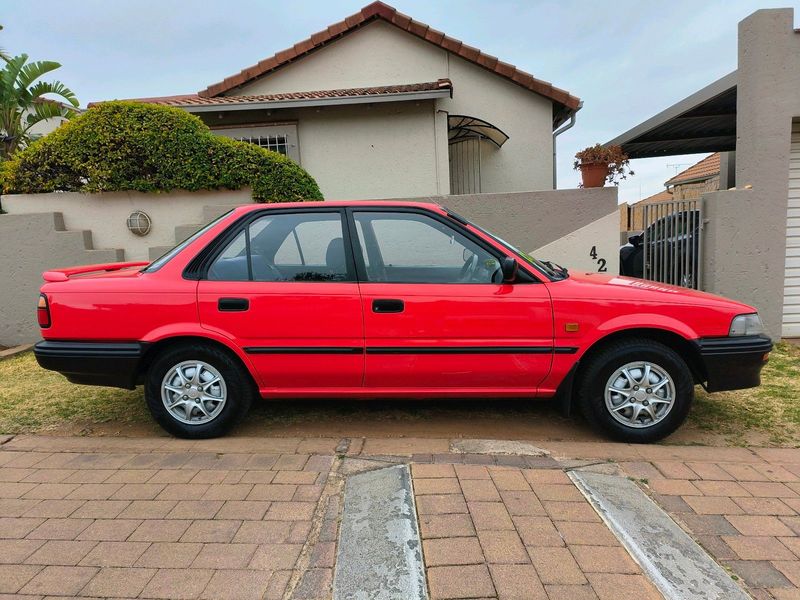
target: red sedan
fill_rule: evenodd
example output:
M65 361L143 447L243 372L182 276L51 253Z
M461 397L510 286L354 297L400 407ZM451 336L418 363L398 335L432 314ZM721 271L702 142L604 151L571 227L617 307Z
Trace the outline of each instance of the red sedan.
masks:
M591 273L576 273L524 253L441 206L431 204L358 201L243 206L225 214L152 263L120 263L47 271L37 312L44 340L34 347L40 366L63 373L71 382L129 388L144 383L147 404L155 419L172 434L193 438L219 436L244 416L255 398L344 397L557 397L567 411L572 406L616 439L647 443L672 433L688 415L696 382L712 391L755 387L772 346L753 307L712 295L635 279Z

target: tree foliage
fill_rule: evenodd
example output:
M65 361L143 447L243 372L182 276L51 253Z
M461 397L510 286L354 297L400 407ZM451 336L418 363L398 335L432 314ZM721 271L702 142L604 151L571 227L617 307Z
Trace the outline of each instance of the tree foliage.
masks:
M119 191L161 192L180 189L189 191L251 187L254 200L262 202L275 202L323 199L319 188L312 177L289 158L251 144L217 136L197 117L177 108L124 101L113 101L94 106L19 153L6 163L3 172L3 187L7 193L34 193L58 191L100 192Z
M35 137L32 132L36 125L49 119L58 118L70 119L77 114L73 109L80 105L73 92L60 81L43 82L38 80L43 76L59 68L60 64L53 61L40 61L28 63L28 56L23 54L15 57L4 57L0 71L0 160L6 159L19 149L27 146ZM47 97L48 95L59 97L60 101Z

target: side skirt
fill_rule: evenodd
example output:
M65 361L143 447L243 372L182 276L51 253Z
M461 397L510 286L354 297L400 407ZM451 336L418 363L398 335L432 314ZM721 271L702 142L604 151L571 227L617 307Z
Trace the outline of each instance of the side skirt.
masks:
M345 398L368 399L391 398L416 399L443 398L543 398L552 397L552 393L539 393L535 388L515 388L503 389L481 388L280 388L259 388L262 397L269 400L297 398Z

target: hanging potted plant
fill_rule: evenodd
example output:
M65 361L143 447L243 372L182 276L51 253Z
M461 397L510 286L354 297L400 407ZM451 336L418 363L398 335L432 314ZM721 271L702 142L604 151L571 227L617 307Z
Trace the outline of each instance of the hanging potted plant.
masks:
M575 153L574 170L580 170L582 175L582 182L581 187L603 187L606 181L618 185L619 181L635 174L629 167L629 159L620 146L603 146L597 144Z

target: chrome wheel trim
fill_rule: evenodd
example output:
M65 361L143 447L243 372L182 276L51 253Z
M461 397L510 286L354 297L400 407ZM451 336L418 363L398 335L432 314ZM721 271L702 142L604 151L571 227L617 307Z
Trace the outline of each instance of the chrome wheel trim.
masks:
M161 395L163 404L172 418L182 423L192 425L201 425L210 422L220 414L226 402L227 390L224 380L221 375L212 365L199 360L180 362L168 370L161 383Z
M610 415L617 421L628 427L639 429L651 427L662 421L670 412L674 406L676 393L675 385L670 375L663 367L648 361L639 361L626 364L616 370L609 378L605 387L605 405Z

